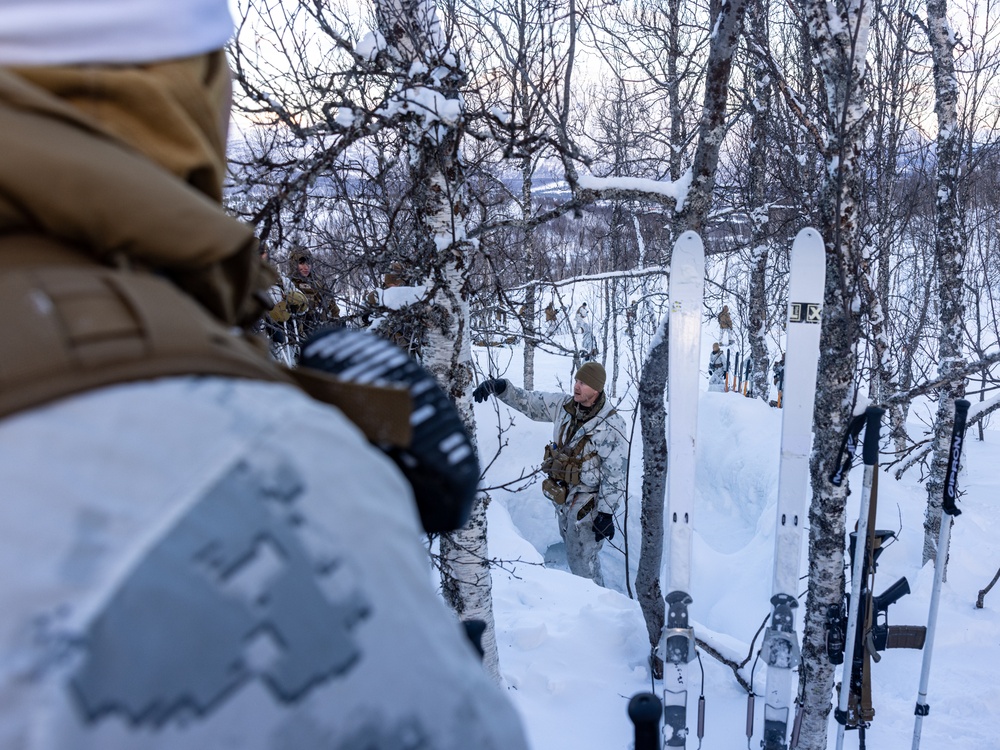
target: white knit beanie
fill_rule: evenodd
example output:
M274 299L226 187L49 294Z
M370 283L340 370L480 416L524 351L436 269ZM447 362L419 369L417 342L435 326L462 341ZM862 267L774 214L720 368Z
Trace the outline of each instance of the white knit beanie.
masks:
M232 35L233 27L227 0L0 0L0 64L25 66L48 65L147 63L202 54L223 47Z

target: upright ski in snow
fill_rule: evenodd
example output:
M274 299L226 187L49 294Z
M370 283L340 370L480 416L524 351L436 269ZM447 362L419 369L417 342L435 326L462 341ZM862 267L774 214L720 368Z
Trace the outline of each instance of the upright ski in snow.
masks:
M762 746L765 750L786 750L789 720L792 709L793 669L799 664L800 650L795 628L795 613L799 583L802 532L809 485L809 460L819 351L820 325L824 292L825 258L823 239L815 229L807 228L799 232L792 245L787 312L787 331L782 409L782 428L771 605L773 613L760 651L767 671L764 715L764 734Z
M668 398L669 402L667 500L667 535L669 540L666 605L666 621L658 649L664 663L664 743L666 747L686 747L688 695L690 691L688 664L697 657L693 629L689 626L688 607L690 603L693 498L695 481L695 444L697 421L702 310L704 283L704 251L701 239L695 232L687 231L679 237L673 248L669 286ZM699 700L698 737L703 736L703 695Z

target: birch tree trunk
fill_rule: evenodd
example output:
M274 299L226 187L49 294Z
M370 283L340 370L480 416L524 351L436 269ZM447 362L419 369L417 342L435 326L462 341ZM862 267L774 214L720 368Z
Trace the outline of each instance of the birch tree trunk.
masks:
M937 267L940 316L938 370L940 378L950 378L939 390L934 432L934 443L930 474L926 483L928 498L924 524L923 563L936 559L937 554L947 554L947 550L937 551L944 476L950 449L950 437L954 420L954 400L965 395L965 377L955 374L961 371L964 363L962 351L963 323L964 246L958 193L961 167L957 112L958 90L954 64L954 36L947 19L948 0L927 0L929 38L933 60L938 128L937 145L935 258Z
M768 19L769 0L753 0L748 9L748 28L755 42L752 55L755 92L754 109L751 115L750 150L748 164L748 187L750 206L752 260L749 291L749 330L748 335L752 360L756 365L753 370L751 390L754 396L767 401L770 392L768 351L766 343L767 321L766 271L769 255L769 204L766 190L768 146L768 123L771 105L771 85L768 67L762 58L767 52L769 30Z
M899 255L899 240L913 218L913 201L906 199L898 180L898 167L905 141L911 127L910 111L916 108L914 70L924 66L915 66L912 34L916 27L915 14L919 0L890 0L882 17L894 19L891 23L879 23L873 31L873 76L878 76L879 86L873 93L873 121L869 140L878 145L871 152L873 176L869 186L871 255L877 262L876 282L869 295L872 355L872 400L881 403L900 390L900 374L909 356L898 339L894 341L890 323L891 297L891 272ZM907 408L905 403L888 404L888 418L891 437L898 452L903 453L909 441L905 428Z
M857 324L850 311L849 301L840 284L845 265L841 257L846 248L827 242L827 274L820 349L819 376L815 408L813 452L810 459L812 498L809 513L808 589L804 622L804 635L799 675L803 717L799 748L803 750L824 750L827 746L827 727L833 693L834 669L826 654L826 613L829 607L842 601L845 580L844 573L845 514L848 482L837 488L828 481L834 470L841 437L846 431L855 395ZM824 236L830 236L828 226L824 226Z
M640 558L636 578L636 594L646 623L651 649L658 644L665 617L665 604L660 585L660 576L664 538L664 510L667 462L666 423L664 400L668 370L668 341L667 318L663 317L641 374L638 393L641 419L640 424L643 443L643 467L641 513L641 537ZM662 663L653 665L654 672L662 676Z
M704 104L699 124L698 143L692 165L692 180L687 199L678 216L675 227L700 231L711 205L722 142L727 130L727 107L733 62L742 32L747 0L723 0L718 16L714 20L708 60L706 66ZM682 231L677 231L674 236L679 236Z
M460 93L466 74L457 55L449 49L435 6L430 0L376 0L376 15L393 56L399 83L395 104L410 114L403 129L409 146L411 185L417 247L414 260L425 276L426 308L421 314L428 325L421 351L423 362L456 404L470 436L476 433L471 397L473 379L469 318L467 263L470 245L466 235L466 185L459 147L464 127L463 103ZM486 498L480 495L465 528L440 537L440 562L443 596L461 620L478 619L487 625L482 639L485 669L499 682L500 676L492 606L492 590L487 543Z
M841 603L844 591L845 516L848 481L837 487L828 480L836 465L840 441L847 427L856 397L857 355L860 327L854 311L858 293L858 270L861 266L858 246L858 155L864 141L867 111L865 96L865 60L870 22L867 5L851 0L838 0L833 4L820 0L807 0L806 11L825 93L825 180L820 193L819 219L827 254L826 278L814 428L814 443L810 463L812 498L809 514L809 579L799 680L803 715L799 747L803 750L826 750L829 713L833 702L834 669L825 652L826 616L829 606Z
M624 292L624 283L612 279L604 283L605 299L605 317L604 330L605 334L601 352L602 361L607 367L609 359L612 376L608 394L613 399L617 397L617 391L616 386L619 374L620 342L618 323L623 307L622 302L623 294L619 294L619 283L622 283L622 292Z
M535 284L529 283L525 288L525 297L522 312L519 316L523 334L523 389L534 390L535 349L537 342L537 326L536 322L537 290ZM534 227L528 224L533 212L533 160L529 154L522 158L522 178L521 215L524 222L523 238L525 258L532 273L531 281L537 280L539 267L534 242L535 232ZM527 90L521 92L523 106L527 108Z
M684 121L681 104L680 79L677 62L680 57L680 0L666 0L668 12L668 41L666 50L668 79L666 85L670 116L670 144L674 147L669 150L669 172L671 180L676 181L681 177L682 161L682 150L680 146L684 141ZM663 263L663 258L656 258L654 262Z
M664 621L664 606L659 590L659 578L662 559L663 509L667 453L663 391L652 392L657 383L665 384L668 368L668 331L664 320L658 329L663 333L651 348L643 364L641 379L649 392L640 402L641 427L644 440L643 507L643 538L637 575L637 591L646 590L638 596L653 647L657 644ZM732 62L738 45L745 9L745 0L725 0L717 18L706 71L705 97L698 142L692 168L693 178L686 202L675 219L673 237L679 236L682 228L702 229L710 207L721 146L726 127L725 119ZM661 549L654 551L651 545L658 538ZM650 598L654 590L659 601L653 602ZM650 582L656 577L655 590Z

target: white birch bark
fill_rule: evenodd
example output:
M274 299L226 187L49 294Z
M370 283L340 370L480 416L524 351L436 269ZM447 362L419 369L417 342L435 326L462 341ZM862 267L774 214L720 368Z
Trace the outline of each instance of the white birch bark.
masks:
M844 591L844 552L848 482L838 487L829 482L856 395L857 349L860 326L856 316L860 254L858 246L857 203L859 173L857 162L866 129L865 61L870 23L868 5L862 0L807 0L806 11L824 91L824 156L827 168L820 196L820 228L826 243L827 269L814 426L814 443L810 466L813 495L809 513L809 579L800 674L800 698L803 712L799 748L803 750L825 750L834 686L834 668L827 657L825 645L825 623L828 606L841 603Z
M664 392L667 384L668 342L667 318L665 316L659 325L654 343L642 368L638 397L641 413L641 432L643 440L643 466L641 516L641 542L639 563L636 576L636 594L646 623L651 650L658 644L665 619L665 604L660 583L664 538L664 511L667 461L666 416L664 405ZM662 662L653 665L654 672L662 676Z
M466 74L456 53L450 49L434 4L428 0L376 0L376 12L382 32L395 55L398 89L395 104L408 115L404 131L409 145L412 198L416 228L415 264L424 272L427 291L422 318L426 326L421 349L422 361L457 405L470 436L476 434L471 399L473 381L467 283L469 244L466 234L466 189L459 147L464 127L464 105L460 93ZM440 538L440 565L444 598L462 620L477 619L487 624L482 640L485 670L499 682L500 676L492 606L492 592L487 537L485 496L479 497L467 526Z
M937 147L935 252L940 303L940 323L938 361L939 378L949 378L938 391L931 470L926 485L928 497L924 526L923 563L935 560L938 554L948 554L936 549L939 536L943 486L954 419L954 400L965 395L965 377L957 374L963 370L964 360L962 349L964 309L963 296L965 256L958 192L961 174L959 131L957 113L958 90L954 62L954 35L947 19L948 0L927 0L929 38L934 66L935 104L938 126Z
M538 333L536 319L537 297L535 284L528 284L525 289L525 298L523 306L523 313L520 317L523 335L523 387L527 390L534 390L535 351ZM528 155L522 159L521 219L525 222L523 237L525 257L533 273L533 277L537 279L538 263L534 242L535 230L529 224L533 211L533 162ZM527 107L527 92L522 90L522 101Z
M770 364L766 339L768 328L766 274L770 249L769 206L767 199L767 167L769 135L768 122L771 116L771 78L766 63L762 58L766 54L769 32L768 20L769 0L753 0L748 8L747 19L748 30L755 40L752 55L755 92L753 113L751 117L750 150L748 164L748 184L751 213L751 231L752 263L750 271L749 310L749 328L748 337L754 366L751 389L754 396L768 402L771 382L769 369Z

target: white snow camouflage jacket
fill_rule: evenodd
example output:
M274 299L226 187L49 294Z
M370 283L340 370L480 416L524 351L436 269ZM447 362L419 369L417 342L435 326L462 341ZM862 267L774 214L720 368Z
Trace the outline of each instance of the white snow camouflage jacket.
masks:
M335 750L403 747L424 750L528 750L516 709L487 675L459 624L431 585L417 511L405 477L342 414L287 385L224 378L186 377L110 386L0 420L0 562L19 574L0 577L0 747L5 750Z
M613 514L623 499L626 491L628 469L625 424L612 405L605 400L602 406L567 439L566 448L575 445L588 434L592 450L588 449L581 470L581 484L570 488L570 494L592 493L596 496L596 512ZM558 442L563 429L570 423L576 411L572 397L565 394L523 390L508 382L506 389L498 396L502 401L535 421L553 422L553 441Z

